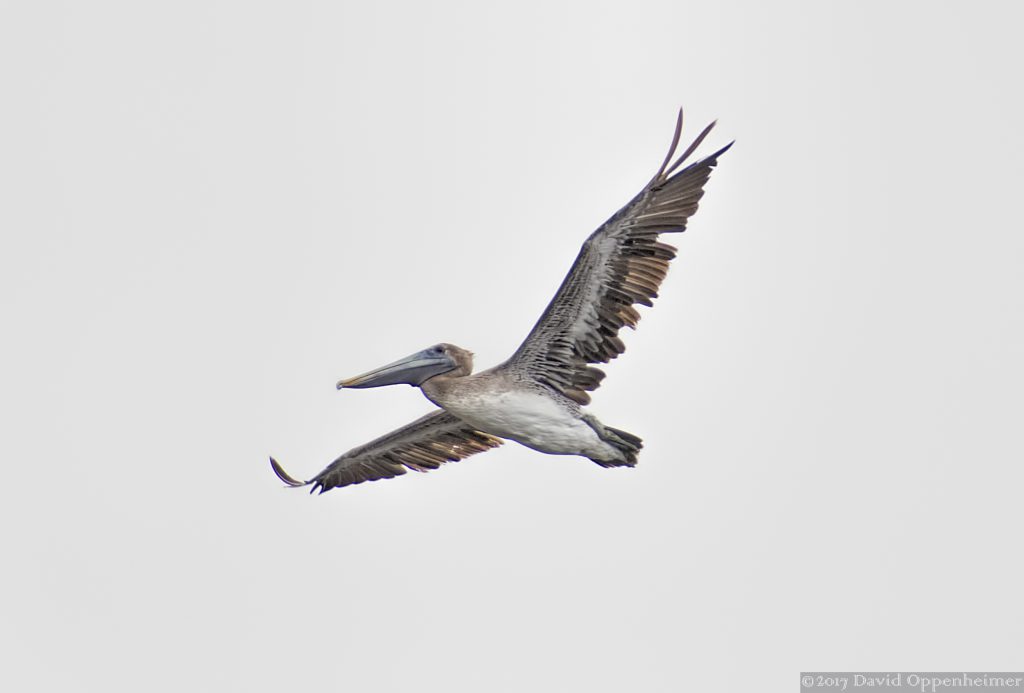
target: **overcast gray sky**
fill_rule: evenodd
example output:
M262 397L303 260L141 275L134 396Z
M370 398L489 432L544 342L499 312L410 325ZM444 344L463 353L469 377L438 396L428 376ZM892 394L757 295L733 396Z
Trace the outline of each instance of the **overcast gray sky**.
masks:
M1007 670L1024 666L1021 529L1024 256L1020 12L1016 3L631 2L521 3L10 2L0 12L0 187L3 448L0 688L12 691L794 691L800 669ZM531 328L587 235L649 180L664 156L678 105L686 108L688 137L718 117L704 151L738 140L716 171L655 308L647 311L591 407L607 423L645 438L639 467L606 471L583 459L548 457L513 444L437 471L310 496L282 488L266 462L273 453L296 475L309 477L337 455L431 409L411 387L337 393L334 382L442 340L474 350L479 368L504 360Z

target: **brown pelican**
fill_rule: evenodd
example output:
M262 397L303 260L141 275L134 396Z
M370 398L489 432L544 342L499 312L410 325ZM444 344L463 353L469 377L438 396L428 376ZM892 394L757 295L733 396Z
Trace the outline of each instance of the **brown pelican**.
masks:
M405 358L338 383L337 388L365 388L399 384L418 386L427 398L442 409L342 455L313 478L303 482L290 477L272 457L273 472L288 486L311 486L311 492L402 475L408 470L427 471L501 445L506 438L544 453L585 456L603 467L635 466L642 442L638 436L605 425L583 408L606 374L589 364L608 362L626 350L617 332L624 326L634 328L641 317L634 304L650 306L677 250L658 241L659 234L684 232L689 217L695 212L712 168L732 143L705 158L679 169L714 127L713 121L674 162L682 128L682 113L680 109L671 146L660 168L644 188L586 240L573 266L538 322L516 352L505 363L473 375L471 352L447 343L437 344Z

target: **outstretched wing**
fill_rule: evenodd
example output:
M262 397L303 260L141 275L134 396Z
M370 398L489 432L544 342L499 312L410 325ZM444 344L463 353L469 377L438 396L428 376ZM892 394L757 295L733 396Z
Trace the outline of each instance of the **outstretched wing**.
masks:
M274 458L270 458L274 472L285 484L295 487L311 485L311 493L317 491L321 493L334 488L403 475L409 470L425 472L437 468L445 462L456 461L501 445L501 439L478 431L453 415L443 410L434 412L371 442L343 454L312 479L304 482L296 480L284 471Z
M681 135L682 115L680 111L672 144L659 171L639 194L590 236L584 244L573 266L549 305L522 345L501 367L518 371L561 392L581 404L591 401L587 391L597 389L605 373L587 364L608 362L624 352L625 346L617 334L623 326L635 327L640 317L635 304L651 306L677 248L657 241L659 234L684 232L689 217L695 212L712 169L731 143L710 156L676 171L702 142L715 124L708 125L690 146L670 165Z

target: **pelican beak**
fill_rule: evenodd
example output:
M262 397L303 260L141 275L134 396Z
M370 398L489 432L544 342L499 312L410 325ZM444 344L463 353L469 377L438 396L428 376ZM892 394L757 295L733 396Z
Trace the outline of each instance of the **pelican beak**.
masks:
M458 366L451 357L442 350L432 347L397 361L352 378L342 380L337 383L337 388L367 388L398 384L406 384L418 386L431 377L453 370Z

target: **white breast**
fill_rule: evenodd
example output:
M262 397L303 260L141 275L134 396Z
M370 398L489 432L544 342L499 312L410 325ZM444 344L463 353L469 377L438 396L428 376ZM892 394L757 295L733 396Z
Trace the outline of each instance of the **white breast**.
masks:
M571 411L541 393L521 390L481 391L459 393L459 397L443 402L445 408L483 432L514 440L534 449L547 453L607 457L610 447L600 439L593 428Z

